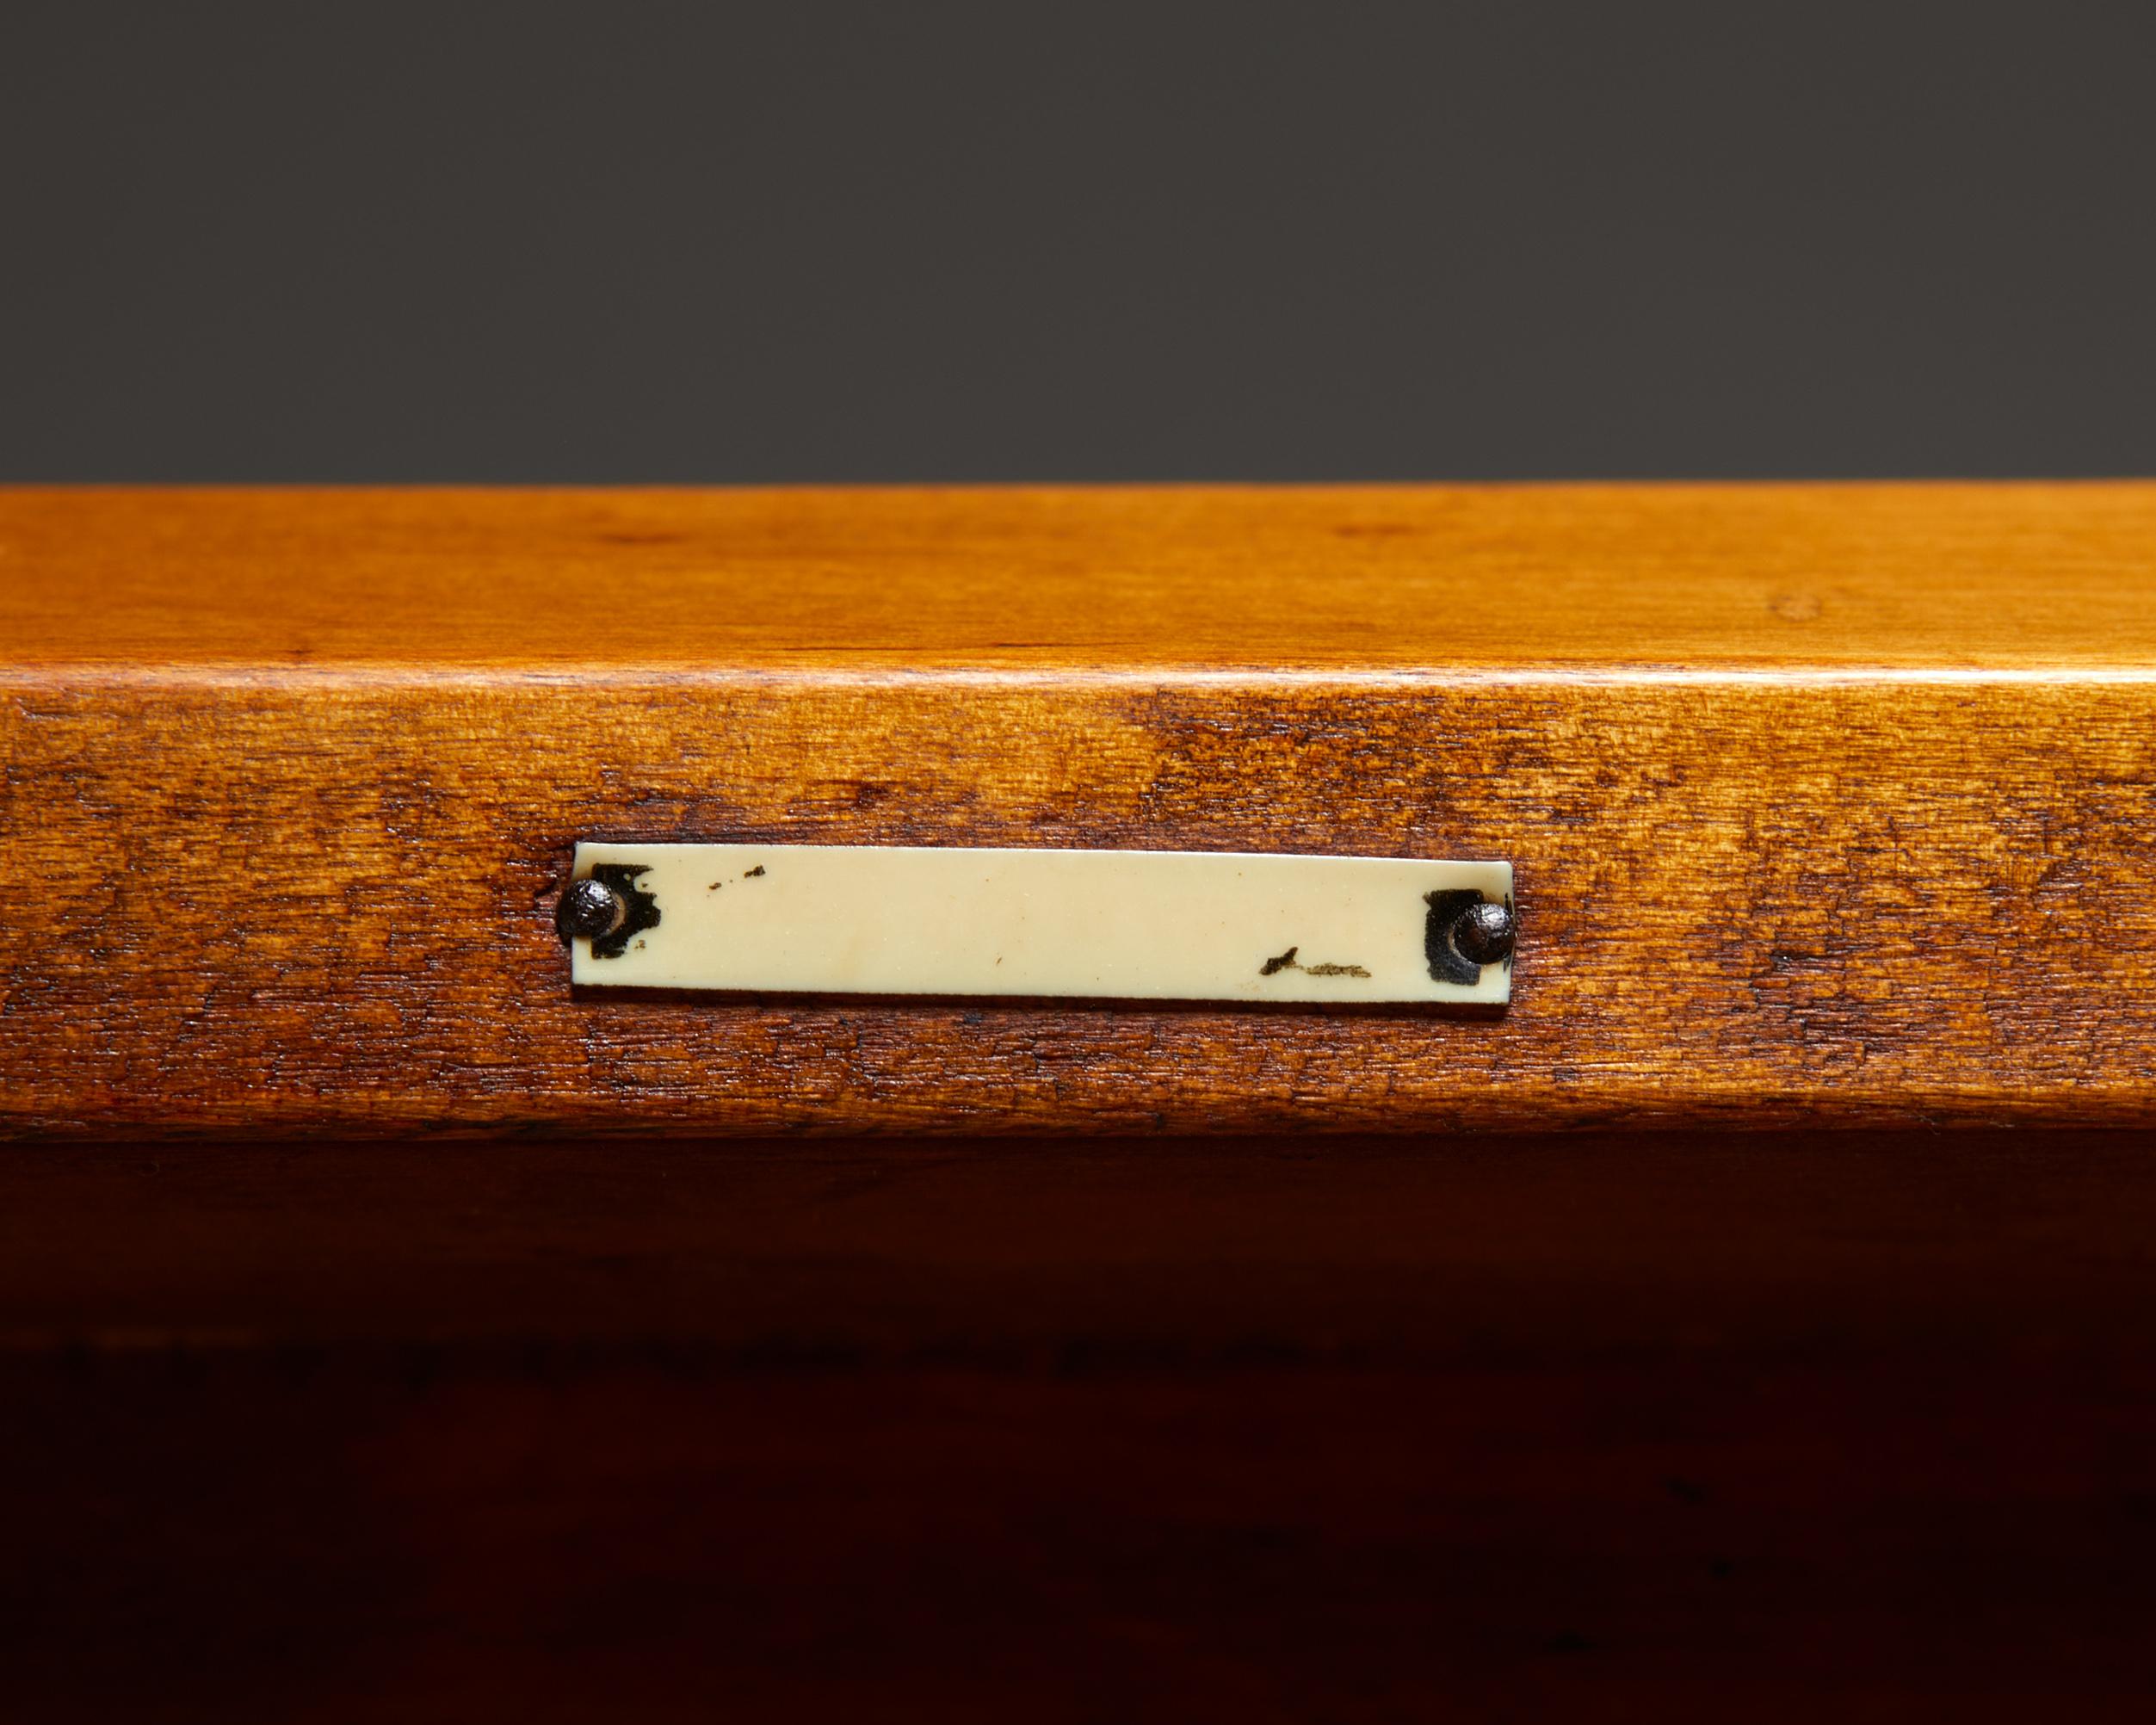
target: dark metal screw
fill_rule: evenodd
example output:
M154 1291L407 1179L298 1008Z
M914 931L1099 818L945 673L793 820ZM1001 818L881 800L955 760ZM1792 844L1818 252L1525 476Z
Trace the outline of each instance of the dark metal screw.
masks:
M1508 906L1485 900L1467 907L1454 924L1452 932L1453 943L1462 955L1478 965L1503 960L1513 951L1517 932L1515 918Z
M564 892L557 906L555 922L558 932L565 943L574 937L600 938L619 928L627 915L627 902L615 889L600 881L588 878L573 881Z

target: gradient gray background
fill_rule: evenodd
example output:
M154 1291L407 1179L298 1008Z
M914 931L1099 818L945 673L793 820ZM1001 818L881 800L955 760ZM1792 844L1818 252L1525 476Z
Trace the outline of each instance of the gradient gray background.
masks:
M0 15L0 479L605 481L2130 473L2156 471L2156 6L1634 5L22 5Z

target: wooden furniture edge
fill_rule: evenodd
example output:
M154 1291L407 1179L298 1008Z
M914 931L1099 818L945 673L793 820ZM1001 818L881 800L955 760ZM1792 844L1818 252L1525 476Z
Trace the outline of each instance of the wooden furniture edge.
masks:
M38 919L11 927L0 980L0 1128L13 1133L231 1130L1435 1130L1667 1122L2147 1122L2156 1112L2156 912L2147 890L2156 798L2156 683L2116 673L1455 677L640 675L411 677L338 672L18 674L0 708L7 770L0 862L38 893ZM1056 1004L578 998L548 918L577 838L1153 847L1500 856L1516 864L1523 931L1512 1008L1498 1019Z

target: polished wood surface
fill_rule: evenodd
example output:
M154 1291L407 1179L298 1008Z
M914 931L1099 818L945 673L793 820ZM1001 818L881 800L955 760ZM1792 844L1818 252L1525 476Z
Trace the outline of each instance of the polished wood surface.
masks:
M2156 1102L2155 686L1969 689L1600 686L1476 690L703 687L581 683L563 688L438 687L346 692L191 687L22 694L0 712L14 782L0 850L8 879L34 882L40 915L5 932L4 1120L16 1130L133 1126L812 1128L1418 1128L1663 1119L2147 1118ZM550 915L577 837L1279 850L1509 858L1523 929L1510 1010L1498 1020L1176 1006L574 996Z
M9 565L0 869L35 907L0 931L0 1131L503 1129L1406 1130L1666 1121L2146 1122L2156 1117L2156 486L1295 492L541 494L9 494L0 504ZM1016 1003L576 998L549 913L581 838L1237 849L1501 858L1515 863L1523 931L1511 1010L1500 1019ZM593 614L592 664L571 665L574 618Z
M0 631L8 669L101 666L152 680L180 666L284 672L365 667L514 673L568 665L869 673L926 670L1506 671L1524 668L2149 668L2156 658L2156 483L2073 484L719 491L0 491Z
M936 493L0 493L0 1717L25 1718L1672 1719L2139 1718L2156 1679L2156 486ZM577 998L548 917L572 841L579 838L1189 846L1504 856L1517 864L1524 932L1513 1008L1500 1018L972 1003Z

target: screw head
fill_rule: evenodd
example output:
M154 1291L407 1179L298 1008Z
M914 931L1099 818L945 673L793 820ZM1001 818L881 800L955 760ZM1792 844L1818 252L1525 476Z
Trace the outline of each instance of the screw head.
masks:
M1453 942L1461 955L1478 964L1498 961L1512 953L1517 933L1515 916L1507 906L1486 900L1467 907L1453 925Z
M587 878L571 882L558 903L555 919L557 930L564 943L576 937L596 938L608 935L620 926L627 914L626 902L615 889L596 880Z

